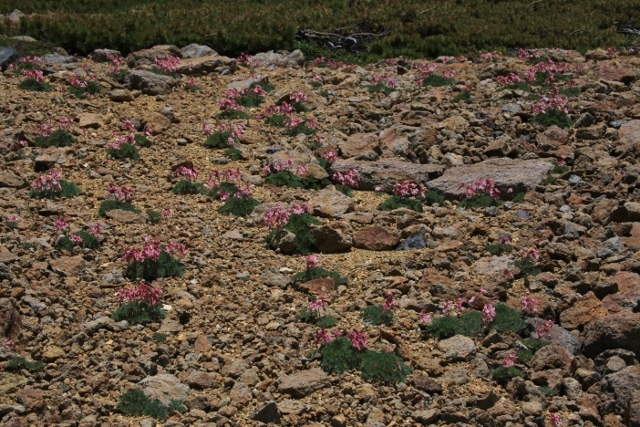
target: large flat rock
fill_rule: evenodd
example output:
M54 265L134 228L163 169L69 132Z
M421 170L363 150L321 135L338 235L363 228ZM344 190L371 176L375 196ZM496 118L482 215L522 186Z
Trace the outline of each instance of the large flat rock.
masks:
M410 181L421 185L425 185L431 180L441 175L444 170L444 166L432 164L419 164L406 161L396 160L380 160L372 162L348 159L346 160L338 160L332 164L332 170L344 173L351 169L356 169L360 174L358 190L373 191L376 186L380 185L384 185L386 189L391 189L395 183L399 182Z
M458 197L464 195L464 189L460 188L460 184L473 184L477 179L492 178L504 196L509 188L513 189L513 194L528 191L540 183L553 167L551 162L543 159L525 160L506 158L493 158L476 164L459 166L446 170L442 176L430 182L428 187L438 191L449 197Z

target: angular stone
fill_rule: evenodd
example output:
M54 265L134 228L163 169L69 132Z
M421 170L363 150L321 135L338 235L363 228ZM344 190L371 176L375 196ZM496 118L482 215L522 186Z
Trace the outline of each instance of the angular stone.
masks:
M171 120L164 115L156 112L149 112L143 116L142 121L144 128L150 130L153 135L157 135L160 134L169 128L171 124Z
M26 181L21 177L10 171L6 170L0 170L0 188L4 187L15 188L21 188L26 186Z
M372 152L377 155L381 155L380 138L374 133L356 133L349 136L347 140L339 144L340 153L343 158L349 158L356 157L368 152Z
M212 347L212 345L207 336L203 335L199 335L196 339L194 343L194 351L200 353L205 353L209 351Z
M0 298L0 339L12 339L18 336L21 328L21 317L13 298Z
M218 56L217 52L208 46L204 45L200 45L195 43L193 43L181 48L182 58L198 58L208 56Z
M266 404L253 415L251 419L267 424L271 423L280 424L280 413L277 405L275 401L271 401Z
M434 178L441 175L444 169L443 165L413 163L406 161L381 159L374 162L349 159L350 160L338 160L332 164L332 170L345 173L352 169L359 171L360 178L358 189L365 191L373 191L377 185L382 185L388 192L392 189L394 184L398 182L410 181L420 185L426 185Z
M89 128L96 129L104 127L104 121L102 116L98 114L90 113L81 113L77 118L78 123L77 126L81 128Z
M42 355L43 361L49 363L66 356L66 352L61 348L57 346L50 346L46 347Z
M527 160L504 158L492 158L476 164L460 166L446 170L443 176L428 183L430 189L436 190L448 197L458 198L464 195L464 189L460 188L460 184L473 184L477 179L492 178L504 197L508 195L507 190L511 188L513 194L525 192L533 188L540 183L542 179L553 168L553 164L546 160L539 159Z
M543 132L536 135L536 141L539 147L545 151L558 149L562 145L566 144L568 140L569 135L567 131L554 125L548 128Z
M594 321L586 325L583 335L584 337L584 351L587 357L595 357L603 351L612 348L622 348L640 354L640 313L621 312L617 314L607 316Z
M581 328L588 323L608 315L608 311L607 310L593 292L588 292L571 307L560 313L560 322L561 326L567 329L572 329Z
M292 374L282 379L277 389L282 393L289 394L297 398L301 398L329 385L329 378L323 370L319 368L314 368L307 370Z
M250 403L252 399L252 394L250 389L243 383L238 381L234 385L230 391L229 396L233 405L237 407L243 407Z
M125 79L125 83L131 90L139 90L144 94L153 96L166 94L178 86L179 82L172 77L153 73L153 72L141 70L132 70L127 75Z
M109 49L96 49L92 52L91 56L92 60L99 63L110 62L108 55L113 55L117 57L121 57L121 55L120 51Z
M354 209L355 202L353 198L347 196L331 187L328 187L318 192L311 200L309 204L311 206L314 215L325 218L337 218Z
M154 58L162 59L171 56L181 58L182 54L181 50L175 45L156 45L156 46L131 53L126 59L128 67L132 69L144 65L151 66L155 65Z
M56 259L51 259L49 262L51 269L55 272L67 277L71 276L78 275L84 267L85 261L80 254L76 256L62 256Z
M573 357L570 352L561 345L557 343L553 343L542 348L535 353L531 361L531 368L537 371L541 371L549 369L560 369L567 373L569 373Z
M322 253L337 253L347 251L353 246L353 230L350 224L346 221L335 221L331 223L313 228L313 233L315 237L315 247Z
M354 246L357 248L376 251L392 250L398 244L400 237L400 233L381 226L370 226L358 230L354 235Z
M237 68L237 64L235 59L224 56L205 56L196 58L184 59L180 62L177 71L180 74L191 76L202 76L211 73L233 73Z
M303 65L305 58L303 53L299 50L295 50L292 52L287 54L275 53L271 51L256 54L251 57L251 61L261 66L276 65L291 68Z
M463 361L475 354L476 350L474 341L468 337L461 335L455 335L453 337L439 341L437 345L438 349L444 353L445 358L451 361Z
M326 295L330 293L335 287L335 282L333 278L329 277L322 277L298 284L297 289L304 292L314 295Z
M197 390L201 390L213 388L217 386L220 382L218 378L219 375L201 371L193 371L189 376L186 381L189 386L193 389Z
M164 406L169 406L171 400L184 401L190 392L189 387L181 382L176 376L169 374L160 374L146 378L136 383L143 387L143 391L148 398L153 399L158 399Z
M134 100L134 98L133 93L126 89L114 89L109 93L109 97L111 101L116 102L130 102Z

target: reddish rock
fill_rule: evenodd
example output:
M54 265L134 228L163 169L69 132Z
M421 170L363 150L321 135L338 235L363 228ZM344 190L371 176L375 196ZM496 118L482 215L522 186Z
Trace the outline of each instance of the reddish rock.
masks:
M539 147L545 151L549 150L558 149L560 146L565 144L568 140L569 135L567 131L558 127L554 125L548 128L544 132L536 134L536 141Z
M317 227L313 228L313 232L315 239L315 247L322 253L334 253L348 251L353 245L353 230L348 221L336 221L335 222Z
M586 326L583 333L584 341L584 351L587 357L595 357L603 351L607 349L616 348L622 348L640 354L640 313L622 312L617 314L607 316L592 322Z
M400 232L389 230L388 228L379 226L369 226L361 229L354 234L354 246L357 248L376 251L392 250L398 244L400 237Z
M560 369L565 373L569 373L574 356L564 347L558 343L553 343L544 347L536 352L533 357L530 365L533 370L540 371L551 369Z
M330 293L335 287L335 282L333 278L329 277L321 277L300 284L296 286L297 289L304 292L315 295L326 295Z
M212 345L209 340L207 336L203 335L199 335L196 339L194 343L194 351L200 353L205 353L209 351L212 347Z
M319 368L313 368L308 370L295 373L288 376L282 379L278 387L278 391L291 395L297 398L301 398L329 385L329 378L323 370Z
M618 291L604 297L602 301L603 306L611 313L618 313L624 311L632 311L637 309L640 298L640 275L630 272L620 272L614 276L606 279L607 281L616 283Z
M581 329L586 324L603 317L607 316L608 312L599 299L595 296L593 292L588 292L571 307L560 314L560 322L561 326L567 329Z
M60 274L64 276L73 276L79 274L84 267L86 262L80 255L75 256L62 256L58 258L50 260L49 263L50 266L53 271Z
M18 336L21 326L21 317L16 306L14 298L0 298L0 338L7 339L12 339Z
M422 164L412 163L408 161L388 159L381 159L374 162L349 159L350 160L339 160L333 163L332 170L346 173L351 169L355 169L359 172L360 178L358 189L366 191L373 191L377 185L382 185L389 191L397 182L410 181L422 185L426 185L431 180L441 175L445 166L433 164Z
M310 205L314 215L325 218L337 218L354 209L355 202L353 197L349 197L332 187L327 187L316 194L310 201Z

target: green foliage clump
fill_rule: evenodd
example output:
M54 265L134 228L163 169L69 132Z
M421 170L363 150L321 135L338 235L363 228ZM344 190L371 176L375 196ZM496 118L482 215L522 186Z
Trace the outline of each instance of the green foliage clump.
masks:
M162 214L158 212L151 209L147 209L146 212L150 219L153 224L158 223L160 222L162 218Z
M122 84L124 83L126 78L129 73L129 71L125 69L120 69L117 74L115 73L107 73L107 76Z
M220 112L217 116L217 118L224 119L232 120L235 119L244 119L249 118L249 115L245 112L240 110L236 110L228 109Z
M111 210L117 209L137 213L139 213L139 211L132 203L127 201L111 200L106 200L100 203L97 215L101 217L105 217L106 213Z
M107 155L114 158L119 159L129 158L130 159L136 160L140 158L139 152L136 146L132 144L121 144L119 149L111 147L107 149Z
M347 185L335 184L334 187L336 190L349 197L354 197L353 189Z
M233 138L234 143L238 143L237 138L233 137L231 131L217 131L209 135L204 144L207 148L217 148L221 149L230 147L229 138Z
M285 116L281 114L274 114L269 117L265 119L265 124L276 127L283 127L285 126L284 122Z
M533 90L531 86L527 83L523 82L518 82L520 83L510 83L502 87L500 90L521 90L527 92L532 92Z
M55 192L50 190L40 191L34 188L30 191L29 196L32 198L46 198L50 199L62 197L63 198L68 198L73 197L81 193L80 188L75 184L71 182L64 180L58 180L61 187L61 191Z
M163 70L159 68L154 66L155 67L150 68L149 71L155 74L176 78L178 77L178 76L177 72L173 71L169 72Z
M455 84L455 80L452 78L447 78L440 75L435 74L431 74L423 79L422 84L423 87L440 87L451 86Z
M340 336L331 342L323 345L319 350L322 360L321 364L322 368L329 372L336 373L342 373L351 369L359 369L363 378L370 380L378 379L387 382L398 382L403 381L406 377L412 373L412 369L404 363L403 359L392 353L369 350L358 351L353 348L349 340L345 336Z
M168 336L168 334L157 332L155 332L152 337L152 339L158 342L165 342Z
M82 242L72 242L69 237L65 235L59 239L55 245L56 249L61 250L72 251L74 246L79 246L83 248L96 249L100 248L100 243L96 236L83 230L79 230L73 234L75 234L82 238Z
M411 197L406 198L402 198L398 196L393 195L386 199L384 202L377 206L377 210L392 210L400 208L405 208L413 210L417 212L423 212L422 203L418 199Z
M442 316L434 319L431 324L426 327L427 332L432 336L439 339L449 338L458 334L471 337L477 334L482 328L482 314L476 310L470 311L459 316Z
M558 392L546 386L538 386L538 390L543 394L546 396L551 397L558 395Z
M70 146L76 142L75 138L69 132L59 129L52 132L50 136L37 136L34 140L34 146L42 148L46 148L54 146L57 147L61 147Z
M242 151L235 147L230 147L224 151L224 155L228 158L234 161L236 161L242 158Z
M549 185L554 184L557 180L557 178L555 176L551 175L547 175L541 180L542 185Z
M485 251L489 252L491 255L495 255L500 256L505 253L509 253L513 251L513 246L509 244L500 243L496 243L494 244L490 244L485 246Z
M436 191L434 190L429 190L425 192L424 196L419 199L421 199L428 205L430 206L437 203L439 205L443 205L444 201L444 197Z
M509 380L515 377L523 377L523 372L515 367L506 368L503 366L498 367L498 368L491 370L491 377L497 382L502 385L506 385Z
M267 184L283 187L313 189L321 189L331 184L329 180L325 178L318 180L312 177L307 178L303 178L289 171L283 170L272 174L266 177L264 181Z
M555 125L561 128L567 128L573 126L573 123L569 116L562 111L555 109L549 109L544 113L540 113L535 115L532 119L532 124L541 124L546 127L549 127Z
M131 280L143 279L148 282L165 277L180 277L184 275L184 267L179 261L170 254L163 250L155 261L150 257L142 261L131 261L125 270L124 276Z
M535 353L536 352L542 348L546 346L551 344L551 342L546 340L540 339L531 338L527 338L522 341L523 344L529 349Z
M208 196L214 200L220 200L220 196L218 193L221 191L225 192L230 195L234 194L238 191L238 187L234 184L230 182L221 182L218 186L212 187L207 193Z
M163 405L158 399L149 399L141 389L135 389L129 391L122 395L116 407L123 413L127 415L138 416L150 416L163 422L168 416L176 411L184 411L185 409L181 402L176 400L171 400L168 407Z
M221 214L226 215L232 214L236 216L245 217L253 212L254 208L260 204L259 201L251 197L236 197L230 196L225 202L224 204L217 209L217 212Z
M6 226L11 229L15 229L17 227L18 223L14 221L4 221L5 226Z
M504 304L497 304L495 307L496 316L490 326L497 331L501 332L506 331L510 331L518 333L526 327L526 324L523 318L521 311L510 307Z
M558 174L562 174L566 173L569 169L567 166L561 166L556 163L551 171L551 173Z
M113 320L118 321L126 320L129 324L142 324L142 325L153 322L158 322L166 316L166 311L162 309L162 304L151 305L146 301L141 301L137 302L133 302L122 304L112 315Z
M8 361L5 365L5 370L14 370L25 369L30 372L34 372L42 369L46 366L43 362L39 361L28 361L24 358L20 357L19 358L15 358Z
M581 92L580 88L576 87L569 87L571 88L566 88L560 89L559 94L562 95L569 97L575 97L580 96Z
M18 88L25 90L41 92L48 92L53 89L53 85L46 82L38 82L36 79L28 78L23 80L18 84Z
M85 87L75 85L69 86L69 93L71 94L76 98L80 99L84 98L86 94L92 94L90 95L96 94L101 92L102 87L97 83L93 81L88 81Z
M149 147L153 145L153 141L147 138L147 136L143 134L137 134L134 136L134 140L137 146L144 147Z
M362 312L364 322L369 324L376 325L388 324L392 323L394 318L394 314L391 310L385 311L383 306L379 305L373 305L365 308Z
M484 208L498 205L498 201L489 195L482 193L481 194L477 194L470 197L466 197L459 202L457 206L458 209L475 208Z
M283 228L295 234L294 244L298 252L302 254L308 253L315 242L315 237L312 232L310 225L319 225L321 222L313 216L307 213L301 214L291 214L289 218L289 223Z
M464 91L460 93L452 98L452 102L456 103L462 101L467 101L471 99L472 95L472 93L468 91Z
M517 193L512 200L512 202L517 203L519 203L525 200L525 193L523 192L519 192L521 193Z
M307 126L307 120L304 121L304 122L294 127L287 127L286 129L286 133L291 136L296 136L300 134L311 135L315 133L316 133L316 129Z
M530 275L534 275L540 274L541 270L535 266L531 258L523 258L525 259L516 260L514 263L521 271L522 274L526 276Z
M203 192L203 185L200 183L194 182L187 180L179 180L175 185L172 190L173 193L178 195L195 194L199 194Z
M291 279L294 282L304 282L323 277L331 277L334 281L336 285L347 284L348 280L336 272L325 269L321 267L316 267L314 268L309 268L292 276Z
M319 316L317 312L311 311L306 307L304 307L298 315L298 319L304 322L314 323L318 326L325 328L330 328L336 325L339 320L334 316L329 315Z
M237 98L236 102L244 107L249 108L253 108L257 107L264 102L264 98L260 96L250 94L246 94Z
M387 95L388 95L395 90L395 89L388 86L382 83L378 83L374 85L367 85L366 87L368 91L373 93L384 92L386 96Z

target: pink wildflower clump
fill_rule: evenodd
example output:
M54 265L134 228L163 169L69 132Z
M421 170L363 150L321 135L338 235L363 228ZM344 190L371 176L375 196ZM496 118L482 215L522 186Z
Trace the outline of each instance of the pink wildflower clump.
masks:
M173 56L167 56L161 59L154 58L154 62L159 69L165 73L170 74L177 71L178 67L180 63L180 58Z
M184 178L186 180L191 182L195 182L198 178L199 174L198 170L194 167L179 166L174 172L175 176L178 177Z
M241 63L248 65L254 65L258 64L254 61L252 56L243 52L237 57L236 62Z
M166 220L167 219L170 217L171 213L171 209L169 206L165 206L163 209L162 214L162 218Z
M266 223L269 228L276 228L278 229L283 227L289 222L290 214L295 214L300 215L308 212L309 207L306 202L300 205L295 204L288 208L283 207L282 205L278 205L275 207L270 207L265 215L264 219Z
M224 123L220 125L220 132L229 132L230 136L228 139L228 145L233 146L238 139L243 135L246 129L246 125L243 123L237 123L227 122L229 123Z
M62 218L60 216L54 223L54 225L56 233L59 233L69 228L69 223Z
M338 171L335 171L332 176L333 179L337 181L342 185L350 187L354 189L358 187L360 176L358 169L349 169L346 173L342 173Z
M99 237L104 226L101 222L97 222L92 226L90 227L90 231L95 237Z
M531 258L536 261L539 259L540 255L539 251L535 247L531 247L524 253L523 258Z
M126 289L120 289L118 292L118 299L120 303L132 303L145 302L152 306L159 304L162 298L163 293L162 289L154 287L146 283L143 279L136 286Z
M571 68L570 64L565 62L556 62L551 59L546 60L532 66L527 69L527 73L526 80L531 83L536 81L536 73L547 73L547 77L544 84L550 84L555 81L555 75L558 73L562 73L569 72Z
M338 155L336 151L332 149L330 149L326 151L321 155L328 163L332 163L336 161L338 157Z
M77 243L82 243L83 241L82 237L76 234L72 234L69 236L69 240L72 242Z
M24 140L14 141L13 140L9 142L8 147L11 150L16 152L20 152L23 148L27 146L27 141Z
M237 101L242 95L237 89L233 88L225 91L224 93L224 97L219 100L218 104L221 110L243 111L244 107L237 102Z
M162 248L159 240L145 236L143 240L143 245L141 249L133 248L127 248L123 257L124 262L134 262L156 261L162 252L184 255L186 251L184 244L174 242L170 241L164 248Z
M352 347L357 350L361 351L367 348L368 335L360 329L355 328L350 332L348 333L347 337L351 343Z
M563 423L562 418L558 413L549 413L550 422L552 426L553 427L563 427Z
M43 83L44 81L44 76L42 71L37 69L22 69L21 72L26 78L32 79L38 82L39 83Z
M492 178L482 178L477 180L471 184L461 184L458 189L465 189L465 197L472 197L480 193L488 194L495 199L499 199L500 195L500 190L496 185Z
M542 114L546 113L550 110L555 110L563 112L566 114L569 112L567 105L568 103L568 97L563 95L559 95L558 88L554 87L549 95L545 95L533 105L533 112L536 114Z
M516 74L512 72L509 72L509 74L505 76L505 75L498 76L497 79L498 82L505 85L508 84L518 83L522 82L522 79Z
M109 67L109 73L112 74L117 75L119 74L121 70L120 68L124 62L124 58L123 58L119 55L110 53L106 55L107 58L111 63Z
M308 96L304 93L301 91L294 91L296 92L291 92L289 95L289 99L294 103L301 103L307 100Z
M123 145L135 145L135 136L132 132L127 135L116 136L113 141L107 144L107 148L115 150L121 150Z
M521 297L521 302L523 309L524 312L528 314L532 314L537 313L537 307L539 303L540 302L536 299L529 296L529 292L526 293L526 294Z
M320 265L322 257L322 253L318 254L306 255L306 268L309 269L318 268Z
M117 186L113 183L109 183L107 189L107 194L112 198L130 203L131 202L136 191L135 188L131 187L124 186L120 187Z
M343 331L339 329L336 329L330 332L326 331L326 330L323 326L320 331L314 336L314 342L321 344L327 344L334 341L336 337L342 335Z
M61 172L56 169L52 169L49 171L41 175L32 182L31 187L40 192L47 192L58 193L62 191L62 187L60 183L62 176Z
M487 324L491 323L494 319L496 315L496 313L495 308L493 304L485 304L482 311L482 322L486 324Z
M495 59L501 56L501 53L497 51L491 51L493 52L488 52L480 54L480 58L487 61L493 61L493 59Z
M506 368L513 367L515 364L515 360L519 359L518 358L516 354L510 351L502 361L503 366Z
M542 325L537 327L536 329L536 333L539 339L542 338L551 338L551 329L555 321L551 320L547 320L542 323Z
M389 291L384 291L385 300L383 304L383 312L387 312L397 305L397 302L395 301L393 292Z
M403 199L406 198L419 196L423 197L426 191L426 187L417 184L410 181L406 181L394 184L392 191L393 195Z
M431 75L436 71L437 65L432 63L429 63L425 61L415 61L411 64L413 68L417 70L420 81L425 78Z
M320 311L322 310L326 310L327 305L326 301L329 297L326 295L325 295L317 297L315 300L308 302L308 308L309 312L313 313L315 312L317 316L320 316Z
M422 309L419 314L420 322L422 324L426 324L431 323L432 319L432 315L429 313L427 313L426 309Z

